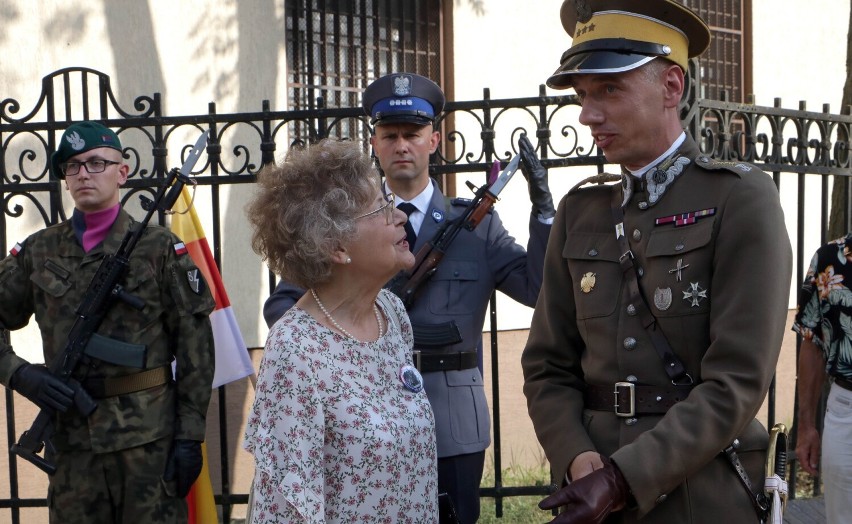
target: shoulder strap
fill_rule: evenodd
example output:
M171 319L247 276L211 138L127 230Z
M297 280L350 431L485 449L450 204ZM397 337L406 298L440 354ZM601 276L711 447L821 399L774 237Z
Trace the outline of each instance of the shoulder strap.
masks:
M630 301L636 308L641 322L648 333L657 352L663 362L665 371L674 385L688 385L693 383L693 379L687 372L682 362L673 351L665 335L657 325L656 320L639 288L637 275L633 260L634 256L624 233L624 216L622 208L622 197L619 185L615 185L612 190L611 207L616 237L622 254L619 260L624 277L629 287Z

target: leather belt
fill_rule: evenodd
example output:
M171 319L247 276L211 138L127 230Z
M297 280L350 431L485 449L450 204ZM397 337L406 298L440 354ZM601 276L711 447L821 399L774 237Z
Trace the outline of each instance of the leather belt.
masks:
M413 353L414 366L421 372L431 372L469 369L478 367L478 359L477 352L473 351L469 352L458 352L440 353L432 352L428 353L416 350Z
M847 390L852 391L852 381L839 376L834 376L834 383L840 387Z
M585 409L614 412L617 417L633 417L639 415L661 415L666 413L669 408L686 398L694 386L658 386L642 385L629 382L618 382L611 386L588 385L585 394Z
M84 389L94 398L104 398L137 392L165 384L172 380L172 371L170 365L159 367L125 376L87 379L83 382Z

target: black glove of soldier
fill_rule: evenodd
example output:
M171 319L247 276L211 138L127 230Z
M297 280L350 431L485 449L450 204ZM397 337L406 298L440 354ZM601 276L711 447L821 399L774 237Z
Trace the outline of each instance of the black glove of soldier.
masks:
M52 374L44 365L25 364L17 369L12 376L9 384L10 388L17 391L42 409L54 410L65 413L74 401L75 391Z
M519 140L520 168L528 183L531 203L533 204L533 213L544 218L552 218L555 214L555 210L551 194L548 183L548 174L546 169L542 165L535 151L526 134L522 134Z
M609 457L601 456L604 467L596 470L561 489L543 500L539 504L539 508L546 510L564 506L563 511L550 523L575 524L598 524L604 521L611 512L623 509L627 504L630 496L629 487L622 473Z
M203 459L201 447L201 442L192 440L180 439L176 439L173 444L167 466L163 478L167 481L176 480L176 497L181 498L185 498L201 471L203 463Z

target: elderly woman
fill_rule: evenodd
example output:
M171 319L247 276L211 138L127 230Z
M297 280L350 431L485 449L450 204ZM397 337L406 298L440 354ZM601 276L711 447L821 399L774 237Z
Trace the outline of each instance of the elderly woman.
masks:
M245 448L254 455L256 466L251 510L252 522L264 523L437 522L437 465L433 415L416 368L411 365L412 329L401 301L381 286L399 271L411 267L414 261L406 241L405 214L395 208L393 196L382 193L378 176L369 159L355 142L324 140L307 148L291 150L282 165L266 167L258 176L259 193L246 210L254 228L253 246L276 274L310 290L270 329L245 438Z

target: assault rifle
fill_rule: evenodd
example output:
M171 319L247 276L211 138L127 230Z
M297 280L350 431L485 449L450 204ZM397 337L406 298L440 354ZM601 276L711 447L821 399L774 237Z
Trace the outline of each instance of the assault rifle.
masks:
M76 319L68 335L64 349L51 363L48 371L75 390L74 405L82 415L88 417L97 408L97 404L72 375L87 353L86 349L93 337L98 337L96 332L111 307L119 300L138 310L145 308L145 301L124 291L122 284L129 268L129 260L136 245L155 212L171 210L186 183L191 183L190 173L207 142L207 131L198 140L179 171L176 167L170 171L163 185L159 189L153 201L142 195L142 206L147 212L144 219L128 231L115 254L105 256L87 289L82 302L75 312ZM11 446L11 451L50 475L56 473L56 466L48 458L54 450L50 440L54 429L55 412L51 409L42 408L29 429L23 432L18 442ZM46 445L49 452L43 457L38 455Z
M516 155L493 183L484 185L475 190L475 196L460 216L443 224L432 239L421 247L415 255L415 263L412 269L398 277L389 285L389 289L401 298L407 310L411 307L419 289L436 271L439 263L458 234L464 229L470 231L476 228L495 203L499 195L519 167L520 155ZM468 186L474 190L474 185L468 182Z

